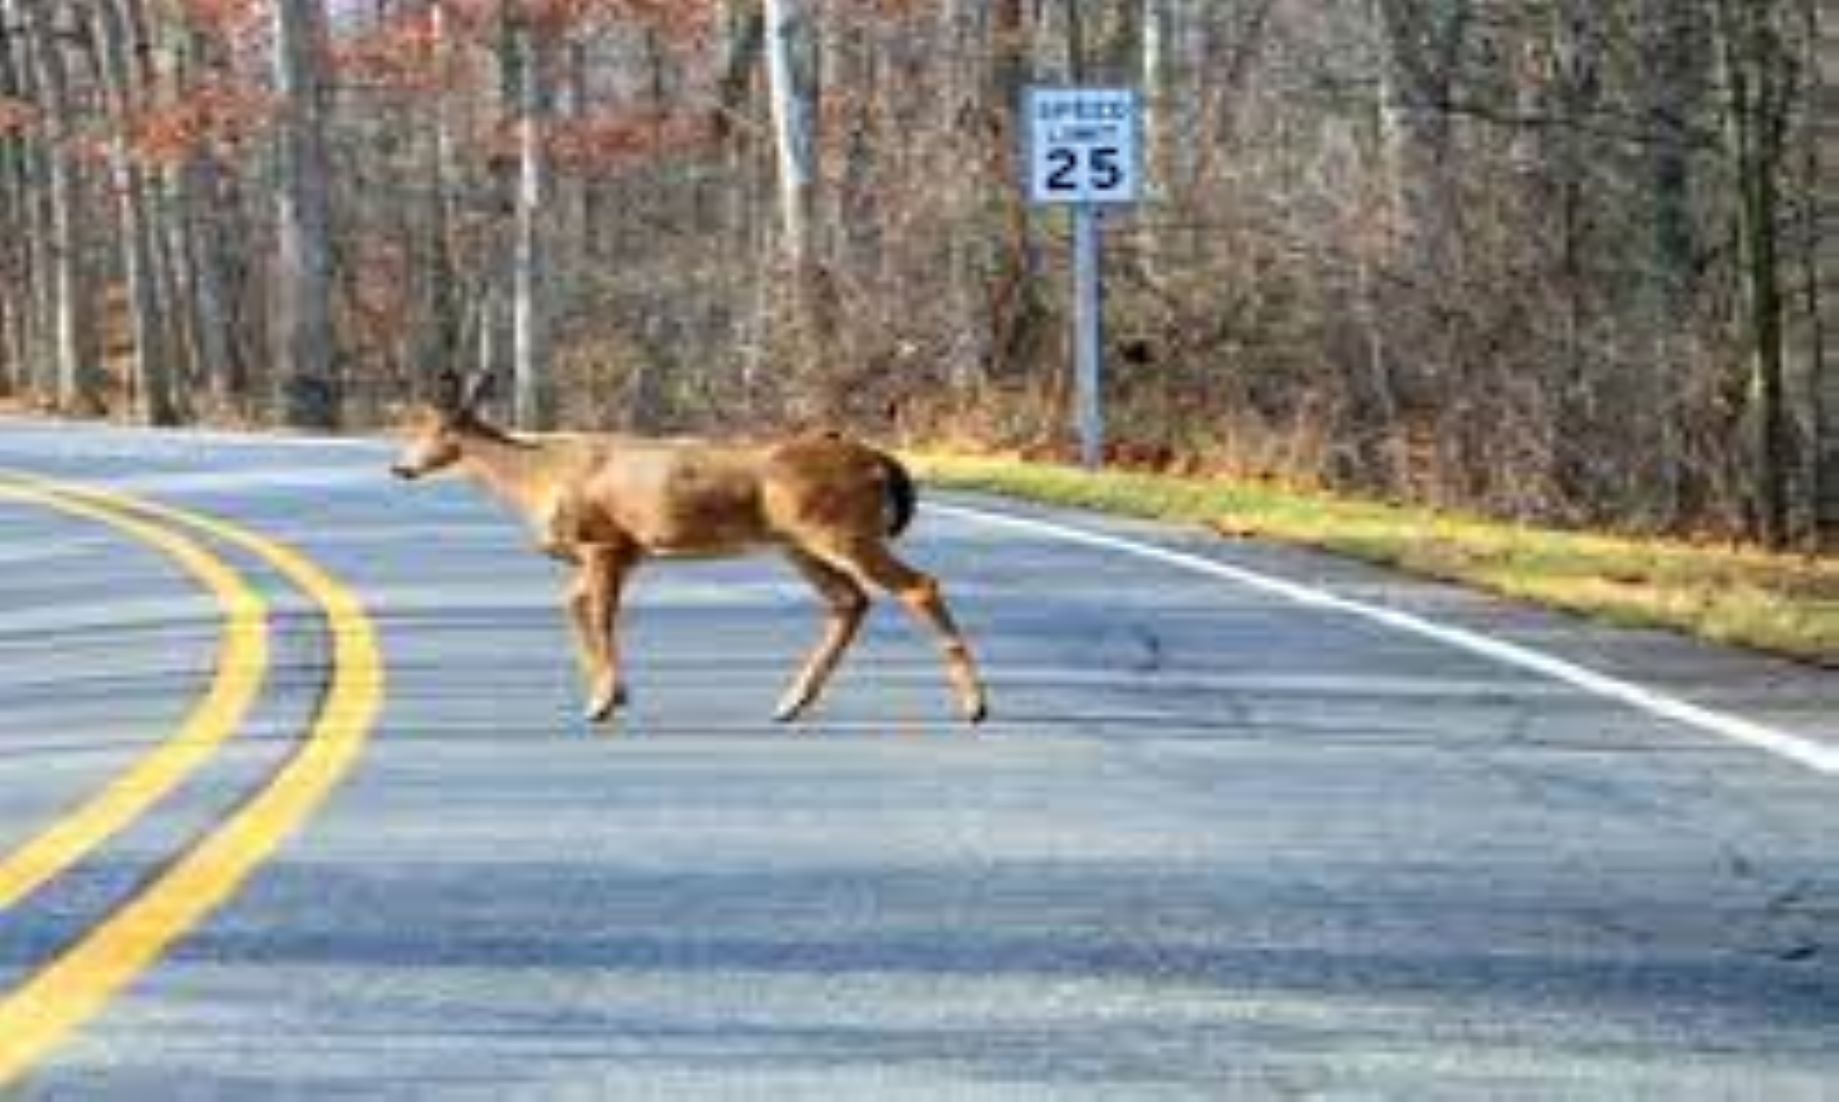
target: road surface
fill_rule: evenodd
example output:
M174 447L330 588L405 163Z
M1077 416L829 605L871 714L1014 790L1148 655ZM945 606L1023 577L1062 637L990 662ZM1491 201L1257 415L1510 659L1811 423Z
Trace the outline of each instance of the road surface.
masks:
M781 728L767 716L821 623L803 583L775 559L659 566L642 572L625 621L634 706L610 737L586 728L557 598L563 580L496 508L460 483L392 484L384 445L172 435L0 422L0 851L16 855L161 754L187 724L222 728L169 782L0 912L0 1011L51 1035L0 1096L28 1098L757 1098L1074 1099L1330 1097L1839 1098L1839 777L1820 767L1839 744L1839 676L1653 634L1610 630L1303 552L988 500L932 496L905 547L942 578L988 669L995 718L977 731L957 724L933 646L883 604L812 722ZM325 584L315 590L270 556L295 549ZM73 497L20 475L111 492Z

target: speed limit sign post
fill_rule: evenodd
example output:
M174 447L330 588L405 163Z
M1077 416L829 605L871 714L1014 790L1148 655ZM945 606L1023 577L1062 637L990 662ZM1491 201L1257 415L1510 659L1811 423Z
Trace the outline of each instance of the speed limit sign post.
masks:
M1075 248L1075 322L1077 413L1082 462L1089 468L1102 466L1104 449L1102 276L1099 225L1101 208L1137 202L1141 188L1140 96L1133 88L1035 87L1025 93L1028 187L1030 201L1038 205L1069 205L1073 209Z

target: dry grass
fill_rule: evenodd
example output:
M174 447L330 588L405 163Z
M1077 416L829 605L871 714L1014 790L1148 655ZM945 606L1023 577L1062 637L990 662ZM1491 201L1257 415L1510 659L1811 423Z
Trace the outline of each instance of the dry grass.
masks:
M1750 549L1556 531L1348 499L1291 493L1263 486L1125 472L1089 473L1065 467L996 459L923 455L913 461L924 478L941 486L980 490L1137 516L1204 524L1228 538L1264 538L1331 551L1629 626L1661 627L1839 669L1839 561L1830 556L1773 555Z

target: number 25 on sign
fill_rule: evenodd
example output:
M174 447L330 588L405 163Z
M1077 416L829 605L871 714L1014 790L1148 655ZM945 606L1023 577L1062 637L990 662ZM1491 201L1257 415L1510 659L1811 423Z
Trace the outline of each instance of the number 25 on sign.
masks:
M1032 202L1043 204L1127 204L1139 200L1139 94L1132 88L1038 88L1027 90L1025 106L1029 152L1029 195Z

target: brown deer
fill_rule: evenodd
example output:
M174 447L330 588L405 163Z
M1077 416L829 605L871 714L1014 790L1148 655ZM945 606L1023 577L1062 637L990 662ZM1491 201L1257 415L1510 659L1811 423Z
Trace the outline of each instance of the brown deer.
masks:
M602 722L628 699L620 671L616 621L621 597L633 568L650 558L724 557L777 548L814 587L829 608L828 628L778 705L776 719L793 721L817 699L869 611L871 587L891 593L942 642L946 668L963 716L974 724L986 716L986 697L973 658L935 580L902 562L888 547L913 518L917 502L912 478L894 457L836 433L799 435L762 444L610 435L514 435L490 425L479 413L491 376L477 374L468 384L452 371L442 374L433 402L410 415L406 443L391 471L412 480L450 467L471 478L527 520L541 550L576 567L567 601L589 686L588 719Z

